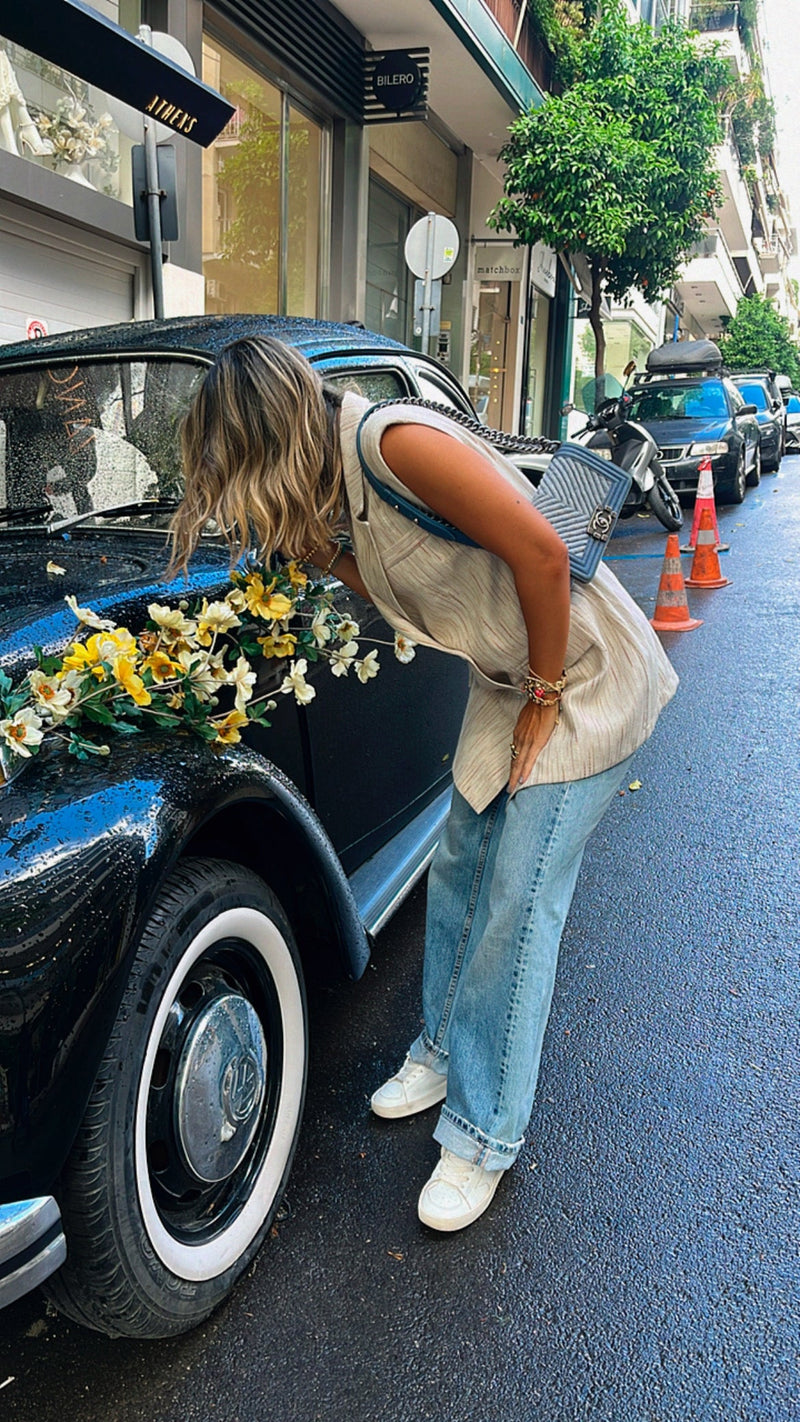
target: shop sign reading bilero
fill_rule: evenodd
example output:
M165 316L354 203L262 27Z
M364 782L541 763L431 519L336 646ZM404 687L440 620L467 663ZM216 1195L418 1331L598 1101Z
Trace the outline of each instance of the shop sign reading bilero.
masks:
M368 124L403 121L426 117L429 56L429 48L409 50L396 50L368 53L365 62L364 122Z

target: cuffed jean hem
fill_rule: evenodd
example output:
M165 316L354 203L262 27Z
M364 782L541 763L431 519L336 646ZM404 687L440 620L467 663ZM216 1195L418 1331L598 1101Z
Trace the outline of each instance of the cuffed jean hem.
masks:
M410 1047L408 1054L413 1062L426 1067L444 1076L447 1076L449 1053L435 1047L424 1030Z
M457 1156L490 1171L506 1170L514 1163L524 1143L523 1138L511 1145L489 1137L452 1111L445 1104L442 1108L434 1134L434 1139Z

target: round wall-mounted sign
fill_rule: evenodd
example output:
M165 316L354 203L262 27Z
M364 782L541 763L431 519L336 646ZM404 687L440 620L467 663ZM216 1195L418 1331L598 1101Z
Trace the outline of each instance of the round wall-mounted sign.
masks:
M421 96L424 85L424 75L417 62L404 52L393 52L386 55L376 64L371 77L371 86L375 98L384 108L397 112L413 108Z
M458 255L460 243L458 230L451 220L441 215L431 213L414 223L407 236L404 249L406 264L415 276L424 277L429 264L431 280L437 280L446 274L454 264Z

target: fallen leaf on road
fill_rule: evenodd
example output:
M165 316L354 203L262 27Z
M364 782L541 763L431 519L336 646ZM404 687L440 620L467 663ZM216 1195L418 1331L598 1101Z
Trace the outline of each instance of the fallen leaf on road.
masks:
M642 782L639 780L633 780L629 785L628 789L632 792L636 792L642 788Z
M403 1262L405 1256L400 1252L389 1249L387 1251L388 1255L394 1259L399 1262Z
M65 575L66 569L57 564L51 559L46 565L46 571L48 574L59 575Z

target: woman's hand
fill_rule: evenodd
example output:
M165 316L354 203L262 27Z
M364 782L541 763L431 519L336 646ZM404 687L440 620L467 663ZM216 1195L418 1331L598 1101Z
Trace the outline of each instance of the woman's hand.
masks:
M527 780L539 755L551 736L556 725L558 710L556 705L543 707L527 701L521 711L516 723L513 740L517 753L516 757L512 758L508 786L508 792L512 793Z

